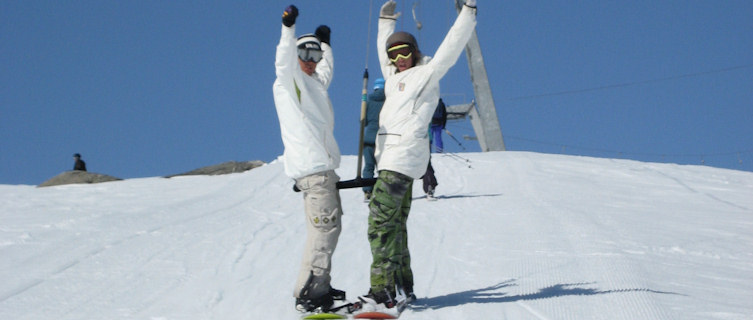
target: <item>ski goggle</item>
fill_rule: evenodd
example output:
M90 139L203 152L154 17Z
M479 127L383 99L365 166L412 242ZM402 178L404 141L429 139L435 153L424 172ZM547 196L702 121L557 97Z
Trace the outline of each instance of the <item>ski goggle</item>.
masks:
M298 56L302 61L307 62L309 61L317 63L321 60L323 56L323 52L322 51L318 49L308 48L298 48Z
M403 44L401 45L397 45L392 47L387 50L388 57L392 63L396 63L398 59L407 59L411 57L413 52L409 44Z

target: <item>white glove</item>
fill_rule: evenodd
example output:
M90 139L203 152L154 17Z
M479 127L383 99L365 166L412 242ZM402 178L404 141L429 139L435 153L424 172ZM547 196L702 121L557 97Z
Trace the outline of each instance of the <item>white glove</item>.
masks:
M476 6L476 0L465 0L465 5L470 7L475 8Z
M381 7L380 16L380 18L387 18L397 20L397 18L402 14L400 13L401 12L395 13L395 9L397 5L397 3L393 0L389 0Z

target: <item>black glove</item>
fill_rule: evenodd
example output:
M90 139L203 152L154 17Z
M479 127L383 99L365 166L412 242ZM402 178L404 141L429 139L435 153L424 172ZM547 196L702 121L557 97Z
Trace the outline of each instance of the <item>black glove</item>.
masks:
M315 36L320 40L318 41L325 43L329 45L330 43L330 37L331 31L329 27L325 25L321 25L316 29L315 34Z
M282 22L286 27L290 27L293 26L298 15L298 10L296 6L292 5L289 5L284 11L282 15Z

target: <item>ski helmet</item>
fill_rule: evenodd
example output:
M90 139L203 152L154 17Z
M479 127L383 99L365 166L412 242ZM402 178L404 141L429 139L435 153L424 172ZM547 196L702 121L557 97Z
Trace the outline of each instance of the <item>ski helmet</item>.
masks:
M421 57L420 51L416 39L412 34L405 32L400 31L396 32L389 36L386 42L386 46L387 50L397 45L406 44L410 47L413 53L413 65L417 64Z
M386 48L388 49L395 45L400 44L409 44L415 51L419 51L417 42L414 36L409 33L400 31L401 32L396 32L389 36L386 43Z

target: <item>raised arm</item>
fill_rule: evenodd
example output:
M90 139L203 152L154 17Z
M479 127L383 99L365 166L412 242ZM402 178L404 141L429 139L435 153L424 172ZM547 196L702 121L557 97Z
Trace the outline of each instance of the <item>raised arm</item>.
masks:
M475 1L467 0L456 20L437 50L429 64L433 66L435 75L441 78L455 63L464 49L467 43L471 37L476 24L476 14ZM473 7L468 5L473 3Z
M319 80L324 86L326 90L331 83L334 73L334 61L332 49L330 45L330 35L331 31L329 27L325 25L320 25L315 32L315 36L319 39L323 53L322 60L319 61L316 68L316 74Z
M392 63L389 61L386 50L386 42L390 35L394 32L397 18L400 16L400 13L395 13L396 2L392 0L388 1L381 7L379 20L378 24L377 45L378 56L383 77L385 80L390 76L394 74L396 70Z
M282 23L280 40L277 47L275 61L276 77L281 80L288 79L291 81L283 81L291 84L294 73L294 68L298 68L297 61L295 30L295 20L298 14L298 10L295 6L291 5L284 10L282 18Z

